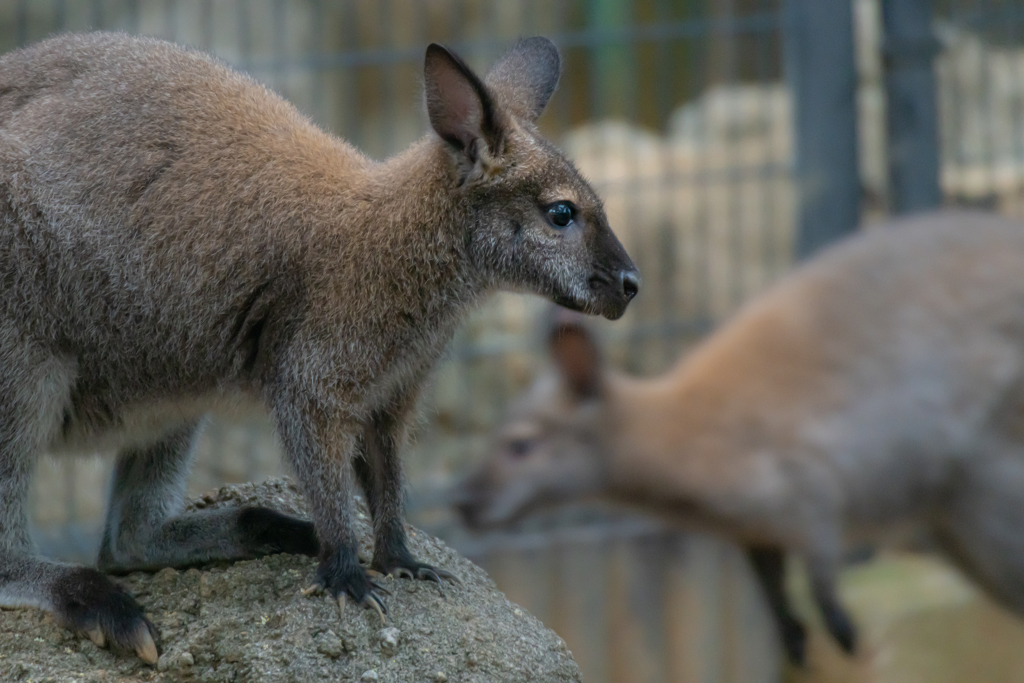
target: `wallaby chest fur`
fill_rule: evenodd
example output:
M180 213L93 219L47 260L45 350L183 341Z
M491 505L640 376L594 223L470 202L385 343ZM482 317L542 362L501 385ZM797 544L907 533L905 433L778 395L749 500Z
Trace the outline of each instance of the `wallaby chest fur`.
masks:
M351 520L351 490L361 487L374 521L373 573L443 583L456 577L414 559L407 547L402 511L400 451L413 418L420 388L468 307L497 288L536 294L577 310L617 319L639 289L639 275L609 227L598 197L566 158L540 136L534 123L557 86L561 62L556 46L544 37L519 40L482 79L449 49L430 44L424 57L424 92L431 133L394 158L377 162L320 130L267 88L202 54L153 39L103 33L60 36L0 57L0 605L48 608L67 627L157 661L156 630L131 597L97 570L52 563L33 556L26 511L28 482L39 454L111 447L118 451L98 564L104 571L121 572L290 552L320 556L313 588L386 614L383 587L359 561ZM254 407L268 412L309 505L312 523L258 507L183 514L183 493L205 412Z

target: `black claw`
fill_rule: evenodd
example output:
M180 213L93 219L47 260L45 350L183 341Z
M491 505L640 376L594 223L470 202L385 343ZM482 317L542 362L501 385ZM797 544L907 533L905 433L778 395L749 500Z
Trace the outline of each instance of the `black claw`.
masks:
M317 570L316 583L321 583L335 600L344 595L360 606L374 609L384 622L387 608L377 591L390 595L390 591L370 575L366 568L359 565L353 551L330 554L327 559L322 561ZM343 604L343 599L339 604Z
M441 597L446 599L441 579L436 571L428 567L422 567L417 572L417 578L434 582L437 584L437 588Z
M382 598L374 591L367 593L363 600L359 603L368 608L376 609L386 615L389 613L388 609Z
M449 581L454 585L461 585L461 580L456 576L450 572L442 569L434 568L433 571L441 578Z
M437 586L438 591L441 597L446 599L446 595L443 588L444 584L442 579L448 580L454 585L459 585L460 581L451 573L444 570L428 566L421 566L417 571L417 578L434 582Z
M446 598L443 588L445 579L455 585L459 585L461 583L455 575L445 570L436 568L430 565L418 562L406 553L401 553L396 558L379 560L375 564L375 569L384 574L397 578L416 579L433 582L437 587L441 597Z

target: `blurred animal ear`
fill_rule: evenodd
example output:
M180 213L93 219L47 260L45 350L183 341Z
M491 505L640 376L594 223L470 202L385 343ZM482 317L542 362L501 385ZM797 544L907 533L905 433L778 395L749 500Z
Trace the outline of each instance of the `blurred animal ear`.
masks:
M557 86L561 70L561 62L558 50L552 41L543 37L532 37L520 40L492 67L485 80L488 87L496 94L501 105L515 115L531 122L539 117Z
M569 315L565 312L560 311L555 313L549 332L548 340L550 352L563 377L575 398L581 400L598 396L601 392L602 380L601 354L594 338L580 317Z
M485 85L457 55L439 44L432 44L427 47L424 69L426 105L431 124L436 133L459 153L466 165L463 181L474 172L487 175L494 165L493 159L500 153L503 127L491 93Z

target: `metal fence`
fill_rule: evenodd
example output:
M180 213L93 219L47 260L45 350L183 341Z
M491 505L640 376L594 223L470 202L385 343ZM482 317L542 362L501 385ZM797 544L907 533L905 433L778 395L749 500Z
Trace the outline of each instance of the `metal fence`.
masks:
M564 80L539 126L571 154L605 199L611 222L644 274L645 291L620 323L599 326L615 363L639 373L658 372L725 315L790 268L798 248L807 250L846 229L830 196L844 196L848 214L878 217L897 207L886 79L902 57L883 38L884 15L881 0L328 0L20 0L0 4L0 49L7 50L60 30L115 29L167 38L208 50L263 80L319 123L379 159L401 149L425 131L419 80L424 45L444 41L482 69L519 35L548 34L561 46L565 62ZM486 450L487 436L510 396L522 389L540 366L538 322L545 303L525 297L498 295L462 327L424 402L424 421L407 456L410 520L447 537L494 575L501 588L565 636L590 681L774 681L778 664L763 607L737 554L721 543L621 521L569 526L527 522L528 535L467 538L444 507L444 491L454 478ZM1017 0L935 0L933 42L925 46L938 94L937 175L945 201L986 206L1024 217L1024 9ZM89 557L95 546L109 464L100 459L43 464L32 495L37 535L45 551L60 557ZM267 423L213 424L206 434L190 489L194 494L225 482L263 478L281 471L277 444ZM850 23L830 24L839 37L829 42L800 22L814 13L835 13L848 8ZM825 173L839 195L822 195L815 206L807 176ZM850 63L807 56L824 43L841 52L849 42ZM856 124L859 139L833 134L842 117ZM814 82L852 89L848 98L810 86ZM818 44L793 50L794 42L817 38ZM808 243L809 225L824 231Z

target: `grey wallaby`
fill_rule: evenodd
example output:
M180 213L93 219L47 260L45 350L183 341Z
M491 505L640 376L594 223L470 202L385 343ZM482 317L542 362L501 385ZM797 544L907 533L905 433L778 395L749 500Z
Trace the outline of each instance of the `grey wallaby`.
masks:
M375 529L371 571L438 582L452 575L419 562L408 552L401 513L399 456L420 387L468 308L496 288L534 293L575 309L617 319L639 288L636 270L609 227L598 198L563 155L539 135L534 122L557 86L561 62L555 45L543 38L522 39L481 80L458 56L437 44L427 47L423 77L431 133L394 158L374 163L345 142L324 133L274 93L204 54L152 39L99 33L56 37L0 58L0 605L34 605L52 612L62 624L155 662L158 635L135 600L102 572L34 557L27 529L26 496L35 461L43 453L119 448L99 560L101 571L122 572L288 552L320 556L314 586L385 613L374 575L359 564L350 516L350 491L357 481L366 494ZM184 485L205 413L252 404L269 412L311 510L312 524L259 508L181 515Z
M806 263L749 304L662 376L638 380L602 367L597 344L580 320L558 316L551 330L550 347L558 371L544 374L511 406L487 459L459 487L454 500L471 526L504 525L538 505L594 496L653 513L674 522L719 532L745 546L766 595L790 660L804 659L805 635L784 594L784 555L790 552L805 562L814 596L832 636L849 652L855 647L855 628L837 598L836 577L847 544L890 541L909 530L932 537L936 547L1005 607L1024 615L1024 224L983 213L935 213L865 231Z

